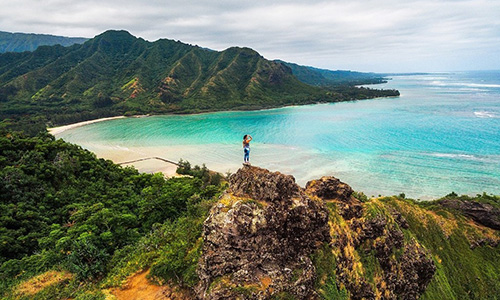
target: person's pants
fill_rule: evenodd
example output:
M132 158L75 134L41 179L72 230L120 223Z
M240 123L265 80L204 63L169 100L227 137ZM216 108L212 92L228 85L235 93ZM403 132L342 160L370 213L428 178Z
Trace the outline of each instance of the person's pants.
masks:
M245 148L244 151L244 162L249 162L249 157L250 149Z

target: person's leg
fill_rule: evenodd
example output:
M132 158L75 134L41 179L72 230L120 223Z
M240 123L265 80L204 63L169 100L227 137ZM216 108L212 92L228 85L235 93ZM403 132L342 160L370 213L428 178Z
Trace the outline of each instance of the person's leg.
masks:
M249 162L249 149L245 149L244 152L244 162L247 163Z

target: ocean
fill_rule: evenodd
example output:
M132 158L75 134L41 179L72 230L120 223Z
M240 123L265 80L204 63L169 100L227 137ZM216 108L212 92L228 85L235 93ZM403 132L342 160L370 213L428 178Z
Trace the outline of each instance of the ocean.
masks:
M209 113L194 115L174 115L119 119L91 124L62 132L55 136L95 152L99 157L110 158L115 161L154 156L158 156L175 161L182 158L194 164L205 164L208 168L224 173L236 172L243 160L242 139L244 134L252 134L250 161L254 165L293 175L302 187L307 181L325 176L334 176L369 196L404 194L415 199L431 199L440 197L452 192L473 195L480 193L500 194L500 71L473 72L456 72L392 76L388 83L369 87L399 89L401 97L290 107L258 111ZM149 166L141 171L154 172L162 166Z

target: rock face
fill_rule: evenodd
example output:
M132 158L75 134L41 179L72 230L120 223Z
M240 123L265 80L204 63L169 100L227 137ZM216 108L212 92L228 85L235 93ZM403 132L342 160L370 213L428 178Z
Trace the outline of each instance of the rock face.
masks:
M445 199L439 202L444 207L451 208L459 211L465 215L471 218L475 221L485 226L489 227L493 229L500 230L500 209L497 208L489 204L464 200L452 199Z
M315 272L310 256L317 247L330 240L327 211L321 202L308 197L291 176L255 167L245 166L229 178L230 190L222 198L219 204L213 207L204 226L204 248L198 271L201 280L197 290L201 299L268 299L271 295L278 294L293 296L297 299L312 299L317 298L314 288Z
M213 208L204 224L204 246L198 269L200 282L196 290L199 299L320 299L314 284L325 282L325 278L317 278L316 268L310 258L319 246L327 244L335 259L331 266L335 273L337 286L346 289L350 299L417 299L430 282L436 269L426 250L414 240L405 240L402 229L408 228L408 223L402 215L395 211L382 210L383 205L373 204L371 212L366 204L353 197L353 191L350 186L333 177L326 177L308 182L305 189L298 186L292 176L255 167L245 166L229 178L230 187ZM358 271L362 265L359 255L354 253L371 253L379 268L376 280L367 278L362 271Z
M334 205L336 213L347 223L344 227L332 223L335 233L331 240L332 249L336 254L337 259L336 274L337 278L346 288L349 292L351 299L416 299L422 294L432 278L436 270L433 260L429 258L426 250L415 241L405 242L404 235L401 229L408 229L408 224L405 218L396 211L388 211L384 213L378 205L376 213L367 213L365 205L357 199L352 196L353 192L350 186L333 177L322 177L321 179L308 182L305 189L306 194L320 198L325 202ZM381 269L380 277L373 286L361 271L356 273L356 269L361 263L353 253L354 251L361 252L374 252L374 257ZM394 255L395 251L403 254L398 260Z

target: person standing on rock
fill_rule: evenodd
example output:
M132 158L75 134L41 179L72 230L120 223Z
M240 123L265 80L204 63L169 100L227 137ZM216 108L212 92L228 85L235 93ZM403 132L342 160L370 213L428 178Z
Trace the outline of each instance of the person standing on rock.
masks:
M250 150L250 146L249 144L251 140L252 142L252 137L249 135L244 135L243 140L244 158L244 164L250 164L249 159Z

